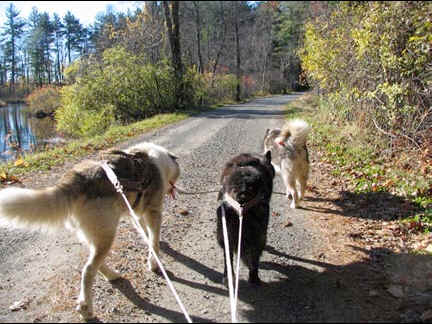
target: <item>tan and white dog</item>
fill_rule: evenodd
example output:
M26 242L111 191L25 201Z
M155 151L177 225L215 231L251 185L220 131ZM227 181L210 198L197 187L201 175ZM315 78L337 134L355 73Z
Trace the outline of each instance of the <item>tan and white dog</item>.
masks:
M311 129L309 125L304 120L298 119L292 119L285 122L282 128L267 129L264 138L264 152L271 151L274 158L272 162L277 174L281 176L285 185L287 199L291 194L292 200L290 206L292 208L297 208L299 200L303 199L306 188L309 172L309 165L308 150L306 144L308 135Z
M0 218L17 227L53 231L60 226L64 226L76 233L80 239L88 245L90 253L82 272L81 286L77 310L85 320L93 317L92 296L92 286L96 273L100 272L106 280L112 281L121 277L118 273L108 268L103 261L111 248L121 215L129 214L126 203L108 179L102 167L103 161L86 160L77 164L62 177L56 185L42 189L31 189L15 187L7 188L0 191ZM174 185L180 174L180 168L174 155L164 148L152 143L144 142L125 150L112 150L104 153L103 157L113 170L123 187L123 191L139 219L139 226L145 231L156 254L159 254L159 242L164 195L173 190ZM158 263L149 251L148 265L150 270L158 272Z

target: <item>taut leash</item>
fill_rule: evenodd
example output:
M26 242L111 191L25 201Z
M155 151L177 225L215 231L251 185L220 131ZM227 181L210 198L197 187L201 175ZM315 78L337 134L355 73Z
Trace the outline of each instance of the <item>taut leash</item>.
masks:
M226 224L225 210L225 206L222 202L222 220L224 239L225 252L227 265L228 279L229 292L231 309L231 317L233 323L237 323L237 310L238 290L240 270L241 237L242 231L243 212L244 208L235 200L228 194L225 192L223 200L227 202L229 205L235 209L239 216L239 226L238 243L237 256L235 286L235 290L233 294L232 266L231 262L228 236Z
M192 195L201 194L216 193L220 191L218 190L200 191L190 192L174 183L170 182L171 188L172 191L176 191L184 195Z
M102 168L103 168L109 180L111 181L117 192L119 192L126 204L132 217L133 223L138 232L141 234L148 246L153 256L156 260L160 269L164 276L166 280L168 285L177 301L188 322L192 324L192 322L187 312L176 291L163 266L159 258L151 245L149 240L147 236L142 228L139 223L139 218L132 209L128 200L124 194L122 186L118 180L117 177L112 169L108 164L106 160L102 164Z
M171 189L172 190L176 191L179 193L185 195L207 194L210 193L217 193L220 191L218 190L199 191L192 192L188 191L185 189L171 182L170 181ZM276 194L285 195L285 193L272 191L272 193Z

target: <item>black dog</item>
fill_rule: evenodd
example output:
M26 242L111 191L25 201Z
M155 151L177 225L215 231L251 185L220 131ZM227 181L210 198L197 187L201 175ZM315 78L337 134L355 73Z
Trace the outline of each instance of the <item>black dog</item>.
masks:
M243 218L240 257L243 262L249 269L249 283L260 285L260 280L258 275L259 259L266 244L267 228L269 219L270 205L269 207L273 186L273 179L275 175L275 171L271 163L271 154L269 150L265 155L244 153L234 157L226 164L222 173L221 179L222 189L219 191L218 200L223 200L217 209L217 242L224 251L224 242L222 222L222 208L224 208L227 227L231 264L233 265L233 254L237 252L239 228L239 216L237 210L224 198L228 195L238 202L243 209ZM227 285L227 260L224 252L224 266L223 283Z

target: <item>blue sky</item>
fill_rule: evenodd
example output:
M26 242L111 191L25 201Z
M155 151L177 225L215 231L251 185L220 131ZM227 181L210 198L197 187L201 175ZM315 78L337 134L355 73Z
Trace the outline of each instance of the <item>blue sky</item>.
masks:
M10 3L13 3L20 13L19 17L27 19L33 7L37 7L40 12L49 12L51 19L56 12L62 18L68 10L71 11L74 16L79 19L82 24L87 26L90 24L94 23L96 15L100 12L105 12L108 5L111 5L116 12L126 12L129 7L132 11L137 7L143 7L143 1L0 1L0 28L2 28L6 19L5 12Z

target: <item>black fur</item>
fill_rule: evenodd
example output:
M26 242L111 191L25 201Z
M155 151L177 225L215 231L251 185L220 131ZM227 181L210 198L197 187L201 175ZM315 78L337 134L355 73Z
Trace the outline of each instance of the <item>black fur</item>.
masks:
M264 155L244 153L234 157L226 164L222 173L221 181L222 187L218 196L218 200L222 199L226 192L244 208L243 217L242 238L240 255L243 262L249 269L249 282L255 284L260 284L260 280L258 274L259 260L266 243L268 220L269 222L270 202L273 186L273 180L275 173L273 166L271 164L271 154L270 151ZM238 244L239 216L235 209L225 202L223 200L217 209L217 240L224 253L224 266L223 283L227 284L227 266L224 249L224 243L222 221L222 207L225 207L225 213L230 251L231 264L233 265L233 255L237 250Z

